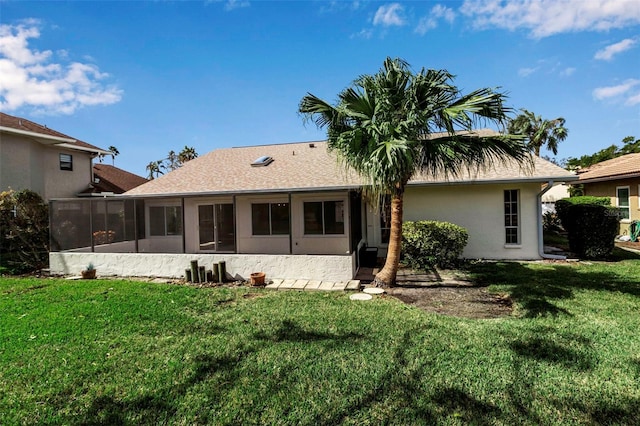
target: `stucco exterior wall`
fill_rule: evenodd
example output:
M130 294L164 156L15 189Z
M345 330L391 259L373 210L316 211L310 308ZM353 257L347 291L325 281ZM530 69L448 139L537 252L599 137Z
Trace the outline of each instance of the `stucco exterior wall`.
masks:
M473 259L538 259L538 232L537 194L542 190L539 183L531 184L512 184L498 185L494 184L418 187L409 187L405 193L404 204L404 219L408 221L433 220L450 222L466 228L469 234L468 243L463 253L463 257ZM510 245L505 243L504 190L520 189L520 244Z
M630 223L635 220L640 220L640 178L631 178L612 181L607 181L584 184L584 194L589 196L610 197L612 206L618 206L616 187L629 187L630 198L629 202L630 206L630 218L627 220L621 220L620 225L619 234L628 233Z
M315 279L331 281L344 281L352 279L355 274L355 255L252 255L230 254L169 254L131 253L81 253L59 252L49 254L51 274L78 275L91 262L96 267L98 276L131 276L176 278L183 277L192 260L197 260L200 265L210 270L214 262L225 261L228 274L237 279L248 279L253 272L265 272L267 280L276 278L291 279Z
M46 200L53 198L64 198L75 197L77 193L87 188L92 176L92 160L90 154L61 148L55 146L43 145L29 138L11 134L4 133L0 134L0 190L11 188L15 190L30 189L38 193ZM59 153L71 154L73 158L73 171L60 170Z

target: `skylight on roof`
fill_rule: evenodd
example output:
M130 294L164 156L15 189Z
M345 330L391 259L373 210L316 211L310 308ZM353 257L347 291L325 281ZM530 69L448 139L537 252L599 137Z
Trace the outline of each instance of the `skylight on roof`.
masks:
M252 167L262 167L266 166L275 160L272 157L268 156L262 156L257 159L253 162L251 164Z

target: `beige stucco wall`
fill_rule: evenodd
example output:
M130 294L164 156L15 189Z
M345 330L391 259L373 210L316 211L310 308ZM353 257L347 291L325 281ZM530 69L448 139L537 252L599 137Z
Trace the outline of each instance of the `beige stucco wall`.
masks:
M90 154L41 144L29 138L10 134L0 133L0 190L11 188L15 190L30 189L40 194L45 199L75 197L77 193L87 188L92 176L92 162ZM71 154L73 158L73 171L60 170L59 153Z
M540 184L533 184L512 184L498 185L492 184L422 187L409 187L405 193L404 210L404 219L408 221L427 220L447 221L465 227L469 234L468 243L463 253L464 258L503 259L539 259L538 246L538 227L537 195L541 189ZM520 189L520 245L505 245L504 208L504 190Z
M620 225L619 234L628 233L629 225L633 220L640 220L640 178L632 178L613 181L608 181L584 184L584 194L589 196L610 197L612 206L618 206L618 201L616 197L616 187L629 187L630 193L630 220L621 220Z

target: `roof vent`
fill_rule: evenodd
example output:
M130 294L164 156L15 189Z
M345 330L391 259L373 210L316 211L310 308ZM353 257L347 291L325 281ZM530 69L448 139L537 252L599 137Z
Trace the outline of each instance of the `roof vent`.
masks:
M309 143L309 148L315 148L315 144L313 143Z
M272 157L268 156L262 156L254 161L251 165L253 167L263 167L268 165L275 160Z

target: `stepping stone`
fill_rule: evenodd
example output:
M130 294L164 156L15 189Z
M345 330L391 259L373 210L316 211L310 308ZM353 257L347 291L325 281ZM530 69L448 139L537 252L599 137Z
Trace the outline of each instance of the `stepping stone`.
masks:
M364 289L363 288L363 292L367 294L376 295L382 294L385 292L382 288L372 287L368 287Z
M303 290L308 283L308 280L297 280L293 285L291 288L297 290Z
M269 289L273 289L277 290L284 280L280 279L275 279L271 280L271 283L266 285L265 288Z
M360 289L360 280L350 280L347 282L346 289L347 290L356 290L356 291Z
M292 288L296 281L296 280L291 279L287 279L282 282L278 288L279 290L290 289Z
M374 297L369 294L363 293L355 293L350 296L350 300L356 300L363 301L370 300Z
M334 291L344 291L346 287L347 283L345 282L336 282L332 288L331 290Z
M334 283L332 282L326 281L322 281L318 289L321 290L327 291L328 290L332 290Z
M305 290L316 291L314 290L319 290L319 289L321 282L322 281L314 280L309 280L305 288Z

